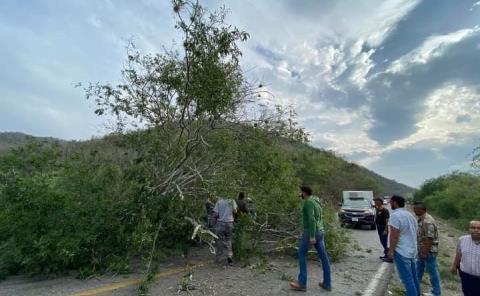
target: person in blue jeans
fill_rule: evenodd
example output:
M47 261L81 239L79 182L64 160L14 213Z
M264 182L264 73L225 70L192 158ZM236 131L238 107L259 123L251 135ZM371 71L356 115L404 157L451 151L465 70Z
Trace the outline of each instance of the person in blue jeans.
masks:
M417 261L417 269L418 281L421 282L422 280L425 269L426 268L429 274L431 287L432 285L431 293L436 296L441 295L440 275L439 274L436 260L437 254L435 253L429 252L426 258Z
M393 212L390 216L389 223L389 244L388 257L394 260L398 274L406 290L408 296L420 296L420 287L417 274L416 262L417 252L417 221L409 211L404 208L405 204L405 199L397 194L391 197L390 202Z
M291 289L298 291L306 291L307 279L307 253L311 245L313 245L317 251L322 264L323 274L323 282L318 283L320 287L328 291L331 291L331 276L330 265L324 242L324 236L322 216L322 209L320 201L318 197L312 195L312 189L307 186L302 186L300 196L303 200L302 215L302 225L303 231L300 238L298 253L299 267L300 271L298 276L298 280L290 283Z
M427 213L427 209L425 204L421 202L414 202L413 209L418 219L418 228L417 237L418 249L417 272L419 282L421 282L426 268L430 278L431 289L431 293L436 296L442 295L441 294L440 275L439 274L436 260L438 251L438 231L436 223L433 217Z

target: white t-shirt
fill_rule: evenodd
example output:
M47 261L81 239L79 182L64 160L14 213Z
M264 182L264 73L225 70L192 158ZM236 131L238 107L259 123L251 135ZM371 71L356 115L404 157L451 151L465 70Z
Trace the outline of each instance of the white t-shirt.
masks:
M460 265L460 269L464 272L471 275L480 277L480 244L477 244L472 240L471 235L465 235L460 238L457 247L457 252L462 254Z
M218 221L223 222L232 222L234 221L233 212L237 210L237 206L236 202L232 199L220 199L216 204L213 210L214 212L218 214Z
M396 208L392 213L389 220L388 225L400 230L398 242L395 251L399 253L402 256L408 258L417 258L417 220L413 216L407 209L403 208ZM390 231L388 240L388 244L390 247L390 237L391 233Z

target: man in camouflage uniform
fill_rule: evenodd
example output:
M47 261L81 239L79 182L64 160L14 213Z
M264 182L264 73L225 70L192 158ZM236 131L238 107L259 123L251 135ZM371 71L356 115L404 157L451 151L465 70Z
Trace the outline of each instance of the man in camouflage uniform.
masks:
M418 219L418 232L417 236L418 248L417 271L418 279L420 283L422 279L425 268L426 267L429 274L431 286L431 293L436 296L441 295L440 278L436 261L438 250L438 230L434 218L427 213L427 209L424 203L417 202L413 204L413 209Z

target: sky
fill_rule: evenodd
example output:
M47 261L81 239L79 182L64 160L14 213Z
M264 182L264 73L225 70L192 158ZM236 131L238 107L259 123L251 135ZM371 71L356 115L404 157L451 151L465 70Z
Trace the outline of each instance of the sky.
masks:
M212 9L225 5L230 11L227 22L249 32L251 38L241 46L243 53L242 66L249 80L263 82L272 93L274 102L295 108L300 123L310 133L312 146L333 151L338 155L364 166L384 176L417 188L427 179L458 170L469 170L473 149L480 144L480 1L454 0L317 0L206 0L201 3ZM169 0L60 0L26 1L2 0L0 7L0 131L17 131L39 136L50 136L65 139L87 139L109 132L108 123L95 115L93 102L87 101L81 88L74 88L78 82L118 82L126 54L126 45L130 39L145 53L162 52L164 48L175 48L179 40L174 27L173 12Z

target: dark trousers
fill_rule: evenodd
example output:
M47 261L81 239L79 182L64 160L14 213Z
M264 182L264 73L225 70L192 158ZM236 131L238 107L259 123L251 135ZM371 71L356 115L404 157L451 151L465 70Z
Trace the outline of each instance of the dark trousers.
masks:
M232 245L233 231L233 222L223 222L219 221L216 226L216 230L218 238L216 242L216 256L215 260L218 264L222 258L225 247L227 250L227 257L232 259L233 255Z
M462 290L465 296L479 296L480 294L480 277L474 276L459 270L460 278L461 278Z
M384 255L387 256L388 252L388 247L387 243L388 237L388 230L386 234L384 234L386 227L385 225L377 225L377 230L379 237L381 243L384 249Z

